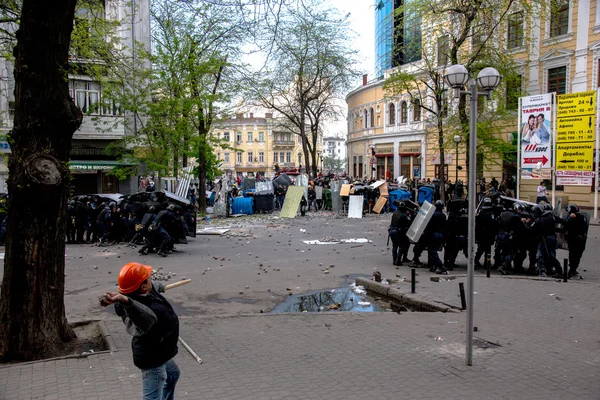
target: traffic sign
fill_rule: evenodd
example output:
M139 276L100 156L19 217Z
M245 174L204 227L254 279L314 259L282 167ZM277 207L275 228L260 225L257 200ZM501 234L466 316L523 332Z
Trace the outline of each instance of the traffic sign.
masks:
M556 161L556 171L592 171L595 143L596 91L557 95Z

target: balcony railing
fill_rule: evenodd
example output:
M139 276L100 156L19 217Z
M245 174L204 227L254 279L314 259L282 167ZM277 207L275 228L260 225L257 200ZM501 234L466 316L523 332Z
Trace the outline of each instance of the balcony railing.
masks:
M295 141L280 140L276 140L272 143L276 146L293 146L295 145Z

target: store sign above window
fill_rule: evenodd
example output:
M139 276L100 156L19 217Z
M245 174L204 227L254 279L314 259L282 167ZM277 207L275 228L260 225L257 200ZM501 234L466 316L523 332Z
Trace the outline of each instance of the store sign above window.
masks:
M112 170L118 165L118 161L71 161L69 164L69 168L74 171L101 171Z

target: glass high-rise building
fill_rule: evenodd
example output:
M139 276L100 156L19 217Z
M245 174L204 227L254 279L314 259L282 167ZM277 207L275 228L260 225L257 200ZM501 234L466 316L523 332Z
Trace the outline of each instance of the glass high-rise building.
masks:
M416 61L421 59L422 46L421 23L421 17L410 11L410 8L404 9L405 0L379 0L375 7L375 70L376 78L382 78L385 70L401 65Z

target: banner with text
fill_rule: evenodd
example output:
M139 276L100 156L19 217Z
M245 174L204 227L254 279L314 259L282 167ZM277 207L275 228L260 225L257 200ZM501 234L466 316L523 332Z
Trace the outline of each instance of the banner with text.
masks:
M595 132L596 98L596 91L557 95L556 163L557 184L568 185L591 186L594 166Z
M536 95L521 98L521 122L520 131L521 179L548 179L551 177L553 132L552 133L553 94L548 94Z

